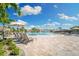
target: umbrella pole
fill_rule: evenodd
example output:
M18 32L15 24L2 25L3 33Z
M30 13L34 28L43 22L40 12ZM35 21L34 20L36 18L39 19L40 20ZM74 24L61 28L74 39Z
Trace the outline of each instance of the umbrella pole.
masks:
M19 29L17 25L17 33L16 31L17 35L17 40L19 40L19 34L18 36L19 33Z

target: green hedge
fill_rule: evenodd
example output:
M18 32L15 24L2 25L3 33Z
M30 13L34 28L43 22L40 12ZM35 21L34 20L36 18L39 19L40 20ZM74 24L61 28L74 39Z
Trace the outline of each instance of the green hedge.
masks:
M3 56L5 54L5 50L3 49L4 47L4 45L2 41L0 41L0 56Z
M6 49L11 52L10 53L9 55L19 55L19 48L15 46L17 45L13 42L13 40L12 39L8 39L0 41L0 56L6 55L5 54L6 50L4 48L5 46L9 47Z
M0 50L0 56L4 56L6 51L1 49Z

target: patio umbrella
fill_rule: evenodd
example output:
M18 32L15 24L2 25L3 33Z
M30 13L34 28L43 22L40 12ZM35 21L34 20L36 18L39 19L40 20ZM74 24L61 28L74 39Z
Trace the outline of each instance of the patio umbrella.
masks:
M21 20L19 20L15 22L11 22L10 25L13 26L25 26L26 24L27 23Z
M18 31L19 27L24 27L27 23L21 20L19 20L15 22L11 22L10 25L12 26L16 26Z
M19 31L18 31L20 26L21 27L22 27L26 25L26 22L25 22L21 20L17 20L19 21L12 22L11 21L10 26L16 26L17 31L16 34L18 38Z
M11 22L10 25L12 26L16 26L17 24L17 22Z
M19 20L15 22L11 22L10 25L13 26L17 26L17 27L17 31L19 28L18 27L22 27L25 26L27 23L21 20ZM21 40L19 41L23 40L26 42L30 41L29 40L27 36L26 34L25 36L26 32L24 31L25 34L21 33L20 32L21 37ZM17 32L17 38L19 40L18 38L19 38L18 34L19 32ZM24 28L22 28L22 29L23 29ZM25 41L25 40L26 40L27 41Z

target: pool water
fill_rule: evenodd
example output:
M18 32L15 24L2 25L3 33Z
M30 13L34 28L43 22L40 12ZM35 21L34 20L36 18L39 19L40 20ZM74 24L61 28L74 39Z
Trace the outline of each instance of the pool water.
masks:
M48 32L27 32L28 35L47 35L52 34L54 33Z

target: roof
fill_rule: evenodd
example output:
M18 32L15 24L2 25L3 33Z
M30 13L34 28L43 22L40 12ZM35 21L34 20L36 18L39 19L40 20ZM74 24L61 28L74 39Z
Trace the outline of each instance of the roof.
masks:
M79 26L75 26L70 29L79 29Z

